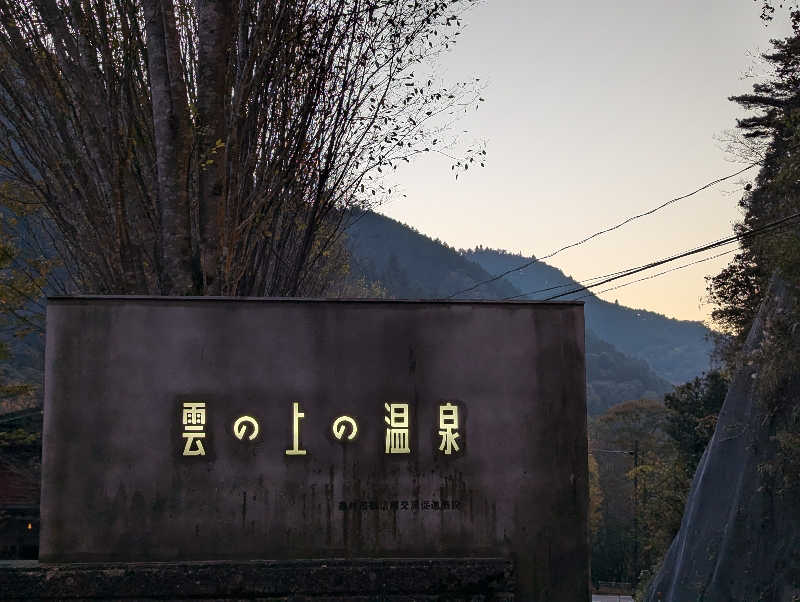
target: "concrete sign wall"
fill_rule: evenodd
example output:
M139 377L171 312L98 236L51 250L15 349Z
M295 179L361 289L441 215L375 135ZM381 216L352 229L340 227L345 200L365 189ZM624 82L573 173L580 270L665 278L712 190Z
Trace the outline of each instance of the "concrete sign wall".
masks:
M587 459L583 306L574 303L417 302L80 297L48 300L40 559L44 561L148 561L225 559L350 557L512 557L516 563L520 592L527 601L546 595L561 600L586 598L588 579L587 520Z

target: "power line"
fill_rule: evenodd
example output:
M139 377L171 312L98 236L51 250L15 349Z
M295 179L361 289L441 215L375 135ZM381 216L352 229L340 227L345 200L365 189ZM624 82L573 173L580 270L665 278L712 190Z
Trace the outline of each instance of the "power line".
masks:
M611 276L596 283L576 288L572 290L549 297L544 300L548 301L586 290L592 287L596 286L646 270L675 260L734 242L770 231L791 220L800 217L800 212L799 212L760 227L752 229L746 232L713 242L691 250L643 265L630 270L624 274Z
M521 297L528 296L556 289L569 287L578 284L584 285L590 287L596 284L586 284L592 281L618 275L626 276L630 274L640 266L635 266L626 269L586 279L570 282L563 284L540 289L504 298L503 300L511 300ZM644 280L672 271L673 271L712 259L735 251L738 249L733 249L717 255L679 266L652 276L636 280L626 284L599 291L597 294L605 292ZM575 299L576 300L584 298L590 295L586 295Z
M640 282L658 277L667 273L675 271L717 258L741 250L738 246L737 248L733 249L708 257L685 264L648 276L641 278L619 285L598 291L595 293L590 293L574 299L574 300L578 300L589 297L593 295L597 295L631 285Z
M588 278L577 281L569 282L540 289L526 293L522 293L504 298L502 300L511 300L530 295L568 287L573 286L576 282L583 283L613 275L626 273L628 269L616 272Z
M647 211L630 217L614 225L594 233L580 240L562 247L555 251L541 257L535 257L529 261L492 277L467 288L455 292L445 298L449 299L500 279L509 274L526 268L558 254L565 250L581 245L599 236L617 229L631 222L654 213L674 203L692 196L717 184L735 177L761 164L761 160L750 164L739 171L711 181L691 192L671 199Z
M582 280L544 288L526 292L504 298L503 300L510 300L579 284L584 286L562 294L544 299L549 300L584 290L620 278L660 265L664 263L719 246L733 243L745 238L762 234L778 227L800 215L798 213L743 233L729 237L723 238L679 254L641 266L637 266ZM727 252L671 269L652 276L627 283L632 284L659 275L724 255L734 251ZM600 292L622 288L626 284L618 287L613 287ZM603 281L590 284L585 283L603 278Z
M657 267L659 261L665 262L685 256L686 253L700 252L716 246L722 246L737 241L735 236L720 239L675 255L648 264L635 266L584 280L571 282L564 284L531 291L504 298L503 300L511 300L521 297L528 296L560 288L565 288L569 286L582 285L586 288L599 285L614 279L613 277L621 278L638 272L647 267ZM574 291L569 291L563 294L565 295L573 293L584 289L577 289ZM598 280L605 279L601 282L586 284L592 280Z

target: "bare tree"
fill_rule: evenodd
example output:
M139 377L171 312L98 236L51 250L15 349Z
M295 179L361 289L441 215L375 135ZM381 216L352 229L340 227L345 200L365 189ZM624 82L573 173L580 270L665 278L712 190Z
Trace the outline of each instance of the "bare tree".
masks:
M347 209L368 207L383 195L381 172L424 152L445 152L442 141L455 114L480 102L476 81L443 87L418 74L440 53L451 46L460 32L460 14L477 0L239 0L0 0L0 174L8 184L0 189L0 205L27 204L43 211L41 228L63 260L62 276L81 292L106 294L315 295L325 288L326 260L339 256L338 239ZM452 157L454 169L465 169L485 152L468 148L463 159Z

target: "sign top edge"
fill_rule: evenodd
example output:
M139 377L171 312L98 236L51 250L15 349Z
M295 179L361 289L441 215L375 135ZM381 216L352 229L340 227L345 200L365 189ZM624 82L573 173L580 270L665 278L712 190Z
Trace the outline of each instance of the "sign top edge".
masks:
M370 298L317 298L295 297L234 297L212 296L157 296L135 295L78 295L72 296L56 295L47 297L47 303L63 303L95 301L130 301L173 302L196 301L225 302L297 303L354 303L377 304L424 304L445 305L449 304L458 305L470 304L479 305L568 305L583 306L585 301L573 300L559 300L555 301L535 300L502 300L480 299L392 299Z

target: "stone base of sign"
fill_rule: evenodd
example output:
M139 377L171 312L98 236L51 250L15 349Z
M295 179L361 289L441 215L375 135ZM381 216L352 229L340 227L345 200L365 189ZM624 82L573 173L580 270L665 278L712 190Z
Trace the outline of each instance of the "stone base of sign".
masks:
M370 601L403 602L436 600L459 601L514 601L515 580L512 563L505 559L442 559L352 560L317 560L221 562L62 564L41 563L34 561L17 561L0 563L0 591L4 600L58 599L123 599L212 600L253 599L272 601Z

